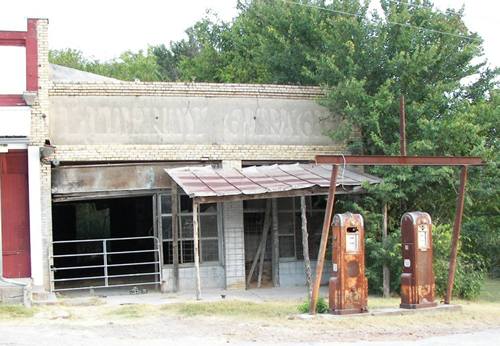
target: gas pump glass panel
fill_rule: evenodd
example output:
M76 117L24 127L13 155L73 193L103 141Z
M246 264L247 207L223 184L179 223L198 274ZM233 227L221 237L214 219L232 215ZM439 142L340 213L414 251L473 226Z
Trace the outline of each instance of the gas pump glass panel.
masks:
M429 247L429 228L427 224L422 224L418 226L418 247L419 249L424 251L428 249Z
M359 232L357 228L355 227L349 227L347 228L346 237L346 251L349 252L358 252L359 250Z

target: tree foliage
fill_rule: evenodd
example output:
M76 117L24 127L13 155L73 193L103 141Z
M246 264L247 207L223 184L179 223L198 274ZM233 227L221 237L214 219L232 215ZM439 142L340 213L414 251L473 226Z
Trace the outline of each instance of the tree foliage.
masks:
M157 61L157 57L154 53L154 48L151 47L145 52L141 50L137 52L127 51L123 53L117 58L107 61L100 61L96 59L91 59L84 56L82 52L74 49L50 50L49 57L50 62L56 64L81 70L126 81L132 81L136 80L147 81L163 81L161 69Z

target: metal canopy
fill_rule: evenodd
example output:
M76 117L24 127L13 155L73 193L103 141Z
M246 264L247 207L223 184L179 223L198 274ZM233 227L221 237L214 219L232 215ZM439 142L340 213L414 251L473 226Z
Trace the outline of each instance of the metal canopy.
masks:
M202 203L221 201L308 195L313 194L326 194L330 185L330 178L332 170L331 165L297 164L288 164L261 166L253 166L240 169L232 168L214 168L209 166L201 167L185 167L169 169L165 169L168 175L192 198ZM381 182L379 178L364 173L356 172L346 167L339 169L337 184L344 186L348 192L359 191L363 183L375 184Z
M458 166L479 165L483 165L486 163L479 157L460 157L438 156L378 156L374 155L366 156L344 155L316 155L316 162L319 164L336 164L340 165L344 164L353 165L382 165L405 166Z
M326 246L334 209L335 190L337 175L336 173L340 165L379 165L383 166L387 165L396 166L461 166L460 185L460 189L457 196L456 211L453 232L448 275L448 281L447 290L445 298L445 304L449 304L451 300L455 274L458 246L463 212L465 189L467 178L467 172L468 166L479 166L487 164L479 157L460 157L438 156L406 156L405 144L403 126L400 134L403 139L401 142L401 156L374 156L370 155L366 156L342 155L316 155L316 162L319 164L332 164L331 187L328 194L327 204L323 226L320 246L318 254L318 262L316 268L316 275L312 290L310 304L310 314L316 314L316 303L318 298L320 282L326 253ZM404 120L404 116L400 118Z

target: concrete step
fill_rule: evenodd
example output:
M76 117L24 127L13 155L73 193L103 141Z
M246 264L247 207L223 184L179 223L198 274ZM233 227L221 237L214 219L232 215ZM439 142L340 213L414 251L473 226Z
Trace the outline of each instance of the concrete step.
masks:
M22 304L23 302L24 296L24 292L23 287L19 286L13 285L0 284L0 303L7 304Z
M56 295L53 293L45 291L33 291L32 294L32 304L35 305L51 305L58 304L59 302Z

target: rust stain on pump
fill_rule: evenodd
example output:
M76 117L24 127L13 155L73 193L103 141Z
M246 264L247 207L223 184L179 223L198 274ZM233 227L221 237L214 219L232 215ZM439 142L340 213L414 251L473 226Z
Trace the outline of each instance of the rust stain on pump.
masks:
M404 214L401 220L403 267L401 278L401 308L414 309L419 308L432 307L438 305L434 302L435 294L435 281L432 264L433 257L432 240L432 222L428 213L422 212L410 212Z
M364 225L362 216L358 214L344 213L346 214L335 214L333 221L333 251L332 276L329 281L329 304L331 313L336 314L350 314L367 312L367 280L365 276L365 266L364 259L365 255L364 236Z

